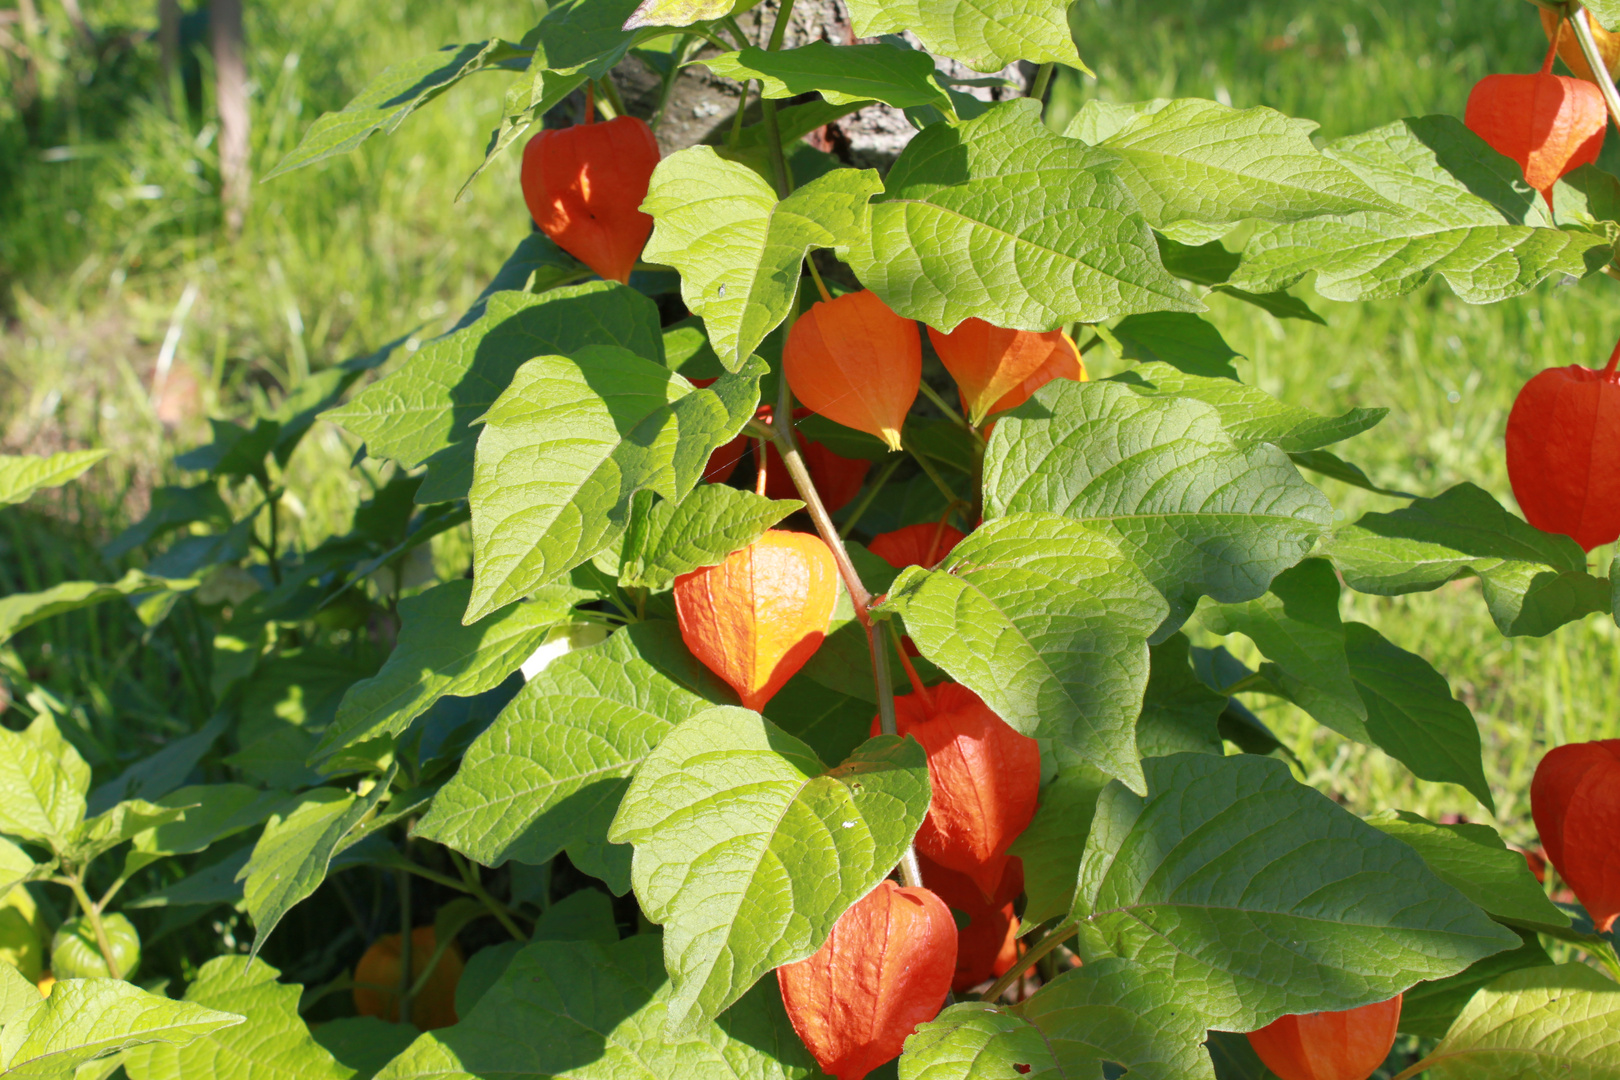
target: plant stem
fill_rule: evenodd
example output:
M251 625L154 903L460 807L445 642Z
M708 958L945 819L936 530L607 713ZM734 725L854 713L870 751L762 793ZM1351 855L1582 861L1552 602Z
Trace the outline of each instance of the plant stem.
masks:
M901 634L897 627L891 619L888 624L892 639L902 666L913 688L913 692L923 701L926 707L932 708L933 702L932 694L922 680L905 652Z
M782 0L767 47L767 51L777 51L781 49L785 38L785 34L794 5L794 0Z
M411 1015L413 946L412 899L409 875L401 870L396 872L396 883L399 895L400 923L401 931L400 952L399 1001L396 1021L409 1024ZM409 841L407 841L405 858L409 859Z
M729 145L735 147L739 144L743 125L744 115L752 83L752 79L745 79L742 84L740 96L731 131L728 140Z
M610 75L604 75L600 80L603 95L613 110L615 117L628 115L622 100Z
M737 50L748 47L752 44L736 20L735 16L728 15L717 24L726 28L733 36Z
M469 862L460 857L453 849L446 848L452 862L462 876L468 891L477 898L517 941L526 941L527 937L516 924L508 907L496 899L485 889L476 872Z
M925 456L917 450L914 443L902 436L902 446L913 457L924 472L946 498L948 502L960 502L960 498L945 482L933 465Z
M775 101L761 96L762 111L768 139L772 169L779 197L785 199L791 192L794 185L792 175L786 162Z
M1592 35L1588 14L1584 8L1576 8L1567 18L1574 31L1582 52L1592 70L1599 89L1616 124L1620 126L1620 95Z
M1049 61L1040 66L1032 83L1027 96L1032 99L1044 102L1046 93L1055 68L1055 63Z
M967 429L982 443L983 437L947 400L929 385L925 380L919 383L919 391L931 402L945 414L946 418L958 425Z
M1614 980L1620 983L1620 957L1613 946L1605 942L1604 947L1592 950L1593 955L1600 961Z
M90 899L83 883L82 874L73 873L65 876L62 880L69 886L86 918L89 922L98 947L111 978L118 979L122 977L114 957L101 915L101 911Z
M830 302L832 298L820 275L813 256L814 252L807 252L805 262L808 267L811 276L823 302Z
M840 538L847 538L866 511L903 461L903 457L896 457L885 465L859 502L857 503L839 532Z
M655 131L660 127L664 119L671 99L675 81L679 78L688 55L694 43L700 39L694 33L681 36L672 52L672 62L669 74L663 81L660 90L659 101L649 125ZM743 100L746 103L747 86L745 82Z
M1076 935L1079 930L1078 924L1071 924L1066 927L1055 928L1025 954L978 999L982 1002L992 1003L997 1000L1032 967L1064 941Z

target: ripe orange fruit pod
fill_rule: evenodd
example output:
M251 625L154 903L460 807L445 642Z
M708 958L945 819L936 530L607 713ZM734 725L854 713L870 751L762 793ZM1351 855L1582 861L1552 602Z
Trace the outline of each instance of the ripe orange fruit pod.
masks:
M399 1021L399 999L397 991L382 991L370 987L398 987L400 983L401 935L397 933L382 937L372 944L355 967L354 982L370 985L353 987L353 999L357 1012L363 1016L373 1016L392 1022ZM458 1019L455 1009L455 991L464 970L464 960L459 948L453 941L444 952L421 991L411 1001L411 1022L423 1031L455 1025ZM437 948L435 932L431 925L413 929L411 965L413 982L421 977Z
M1607 112L1601 93L1594 84L1575 78L1550 74L1554 52L1550 48L1541 72L1529 75L1490 75L1479 81L1471 92L1465 112L1465 125L1500 153L1518 162L1529 185L1542 193L1551 209L1552 189L1557 180L1577 167L1597 161L1607 126Z
M1511 411L1506 428L1506 459L1511 485L1527 520L1539 530L1571 536L1587 551L1620 537L1620 350L1620 345L1601 372L1576 365L1544 370L1531 379L1520 392Z
M836 565L827 544L814 535L771 529L747 547L734 551L720 564L696 570L675 579L674 596L682 638L695 656L736 690L744 706L758 712L819 647L828 627L838 590Z
M1559 37L1562 18L1552 10L1540 9L1541 24L1550 43L1557 38L1557 54L1576 77L1596 83L1595 76L1583 53L1575 36L1566 26ZM1599 52L1612 77L1620 70L1620 35L1612 34L1601 26L1596 19L1589 18L1590 29Z
M925 748L933 793L928 814L914 840L917 851L939 864L972 878L984 898L992 898L1001 881L1008 860L1007 849L1028 825L1036 809L1040 780L1040 755L1037 741L1014 730L986 706L974 691L955 683L945 683L894 698L898 734L914 736ZM880 723L874 718L872 732L877 735Z
M639 209L647 194L650 178L661 157L652 129L637 117L621 116L609 121L541 131L525 145L521 170L521 185L528 208L537 226L562 249L582 261L603 278L626 283L655 222Z
M934 1018L950 992L956 949L956 925L945 902L926 888L904 888L887 879L844 913L818 951L805 960L776 969L786 1011L796 1031L823 1071L842 1080L861 1080L875 1068L897 1057L917 1026Z
M1386 1059L1395 1040L1403 996L1398 995L1390 1000L1344 1011L1283 1016L1271 1024L1247 1035L1252 1046L1268 1068L1283 1080L1367 1080Z
M1620 913L1620 739L1562 745L1549 751L1538 765L1531 786L1532 813L1546 855L1586 909L1601 933L1612 930Z
M1018 956L1017 940L1020 926L1014 905L1024 886L1022 859L1010 857L994 895L987 900L971 878L942 866L920 854L918 860L924 885L939 896L951 908L967 916L970 922L958 930L956 961L952 984L953 992L960 993L1010 970Z
M956 382L970 422L978 427L988 415L1021 405L1038 388L1058 376L1081 382L1087 377L1076 344L1061 330L1039 333L1000 328L976 317L967 319L948 335L929 327L928 334L937 354Z
M966 537L961 531L945 523L928 523L924 522L875 536L867 546L869 551L883 559L898 570L915 564L932 569Z
M818 302L795 322L783 350L783 368L794 395L812 410L840 424L875 435L895 451L901 450L900 431L918 392L921 376L921 340L914 322L896 315L874 294L865 290Z

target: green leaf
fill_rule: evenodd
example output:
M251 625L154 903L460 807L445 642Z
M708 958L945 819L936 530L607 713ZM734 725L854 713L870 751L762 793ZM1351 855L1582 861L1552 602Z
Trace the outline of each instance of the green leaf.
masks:
M947 332L972 315L1004 327L1043 332L1074 321L1094 322L1135 312L1202 309L1161 266L1153 234L1114 171L1117 162L1107 153L1052 133L1041 123L1039 102L1023 99L994 106L980 117L959 126L933 124L913 138L885 178L885 192L871 207L871 231L851 245L846 258L863 285L877 293L895 312Z
M1091 100L1071 121L1065 135L1107 149L1119 159L1117 172L1153 227L1163 230L1180 222L1231 226L1245 219L1290 222L1327 215L1394 211L1396 207L1373 191L1347 167L1317 149L1310 137L1319 125L1263 107L1238 110L1206 99L1161 99L1124 107Z
M609 546L626 524L631 495L645 488L672 500L685 496L700 479L710 453L737 433L754 413L764 361L752 359L738 373L725 375L710 388L699 389L661 365L612 346L586 346L571 356L537 356L524 365L484 417L470 499L476 576L464 622L471 623L546 584Z
M373 1016L356 1016L324 1021L311 1031L312 1037L344 1066L356 1071L349 1080L371 1080L386 1065L409 1047L419 1034L415 1027L406 1023L391 1023ZM500 946L486 948L469 960L468 971L477 961L477 957ZM464 1015L458 1007L458 1014Z
M1171 617L1157 636L1174 631L1204 593L1223 603L1242 602L1264 594L1274 576L1300 560L1331 521L1331 508L1322 493L1302 479L1284 453L1272 445L1241 446L1224 428L1215 407L1192 400L1143 397L1118 383L1078 383L1055 379L1026 404L1004 415L993 432L987 454L984 483L987 520L1022 511L1051 511L1113 531L1127 553L1171 603Z
M1385 834L1399 838L1417 850L1437 876L1499 920L1524 925L1532 929L1542 926L1568 928L1569 918L1550 901L1530 871L1522 853L1510 850L1492 827L1475 824L1439 825L1407 811L1389 810L1366 820Z
M184 1002L243 1016L244 1023L210 1033L188 1044L143 1046L130 1051L123 1064L131 1080L346 1080L352 1072L313 1039L298 1010L301 987L277 981L280 973L262 959L254 962L242 955L225 955L205 963L186 990Z
M1324 543L1322 553L1333 560L1351 589L1377 595L1395 595L1432 590L1466 575L1480 578L1484 600L1500 632L1512 636L1543 636L1565 623L1610 609L1610 586L1587 572L1585 554L1571 538L1535 529L1500 506L1490 494L1466 481L1431 499L1418 499L1396 512L1366 514L1353 525L1340 530Z
M20 1014L40 1001L40 995L36 984L21 973L14 964L0 964L0 1026L12 1023Z
M137 594L168 590L178 591L195 587L198 582L158 577L132 569L116 582L102 583L83 581L60 583L39 592L15 594L0 599L0 645L22 630L47 618Z
M1076 946L1088 963L1107 954L1125 957L1170 973L1188 1005L1203 1012L1212 1028L1253 1031L1284 1014L1345 1009L1388 999L1419 980L1449 976L1486 956L1520 944L1517 936L1494 922L1431 872L1412 848L1373 829L1319 793L1296 782L1282 761L1242 755L1184 754L1144 761L1149 793L1144 799L1115 782L1103 792L1087 844L1073 910L1082 930Z
M543 588L532 602L516 604L466 626L462 622L473 584L469 579L445 583L398 604L402 623L396 646L377 676L350 685L315 754L322 758L367 739L399 734L443 696L470 697L494 688L519 667L543 642L549 633L585 594L566 585Z
M1447 680L1419 655L1402 650L1362 623L1345 623L1347 654L1354 679L1367 710L1367 729L1372 741L1423 779L1455 783L1465 788L1494 814L1496 808L1483 772L1481 744L1477 726L1469 708L1452 695Z
M50 995L8 1020L0 1036L0 1074L11 1080L59 1080L84 1063L143 1044L185 1045L216 1031L241 1023L244 1018L187 1002L175 1002L142 990L119 979L59 980Z
M1554 273L1580 276L1609 259L1610 245L1595 236L1549 228L1537 194L1523 184L1522 173L1451 116L1433 116L1406 120L1329 143L1324 154L1347 167L1384 198L1402 208L1400 213L1358 213L1263 227L1248 242L1243 263L1229 282L1234 287L1261 293L1284 289L1315 271L1317 293L1339 301L1402 296L1441 275L1462 300L1480 305L1519 295Z
M135 834L130 853L126 856L124 874L128 876L158 860L175 855L199 853L218 841L260 824L273 814L290 809L298 797L282 791L265 791L242 784L226 783L181 788L161 799L158 805L173 808L178 816Z
M1599 1080L1620 1073L1620 985L1581 963L1548 967L1534 967L1504 975L1476 994L1437 1047L1423 1060L1399 1075L1407 1077L1423 1072L1432 1080L1511 1080L1522 1077L1556 1076L1573 1080Z
M1290 453L1311 451L1352 437L1377 425L1389 413L1387 408L1356 408L1336 417L1326 417L1299 406L1284 403L1262 390L1224 377L1211 378L1181 370L1181 365L1169 363L1143 363L1112 378L1131 387L1144 396L1194 399L1214 406L1225 429L1242 446L1269 442Z
M701 1024L684 1036L666 1037L666 1017L673 991L660 963L658 935L647 934L608 945L592 941L537 941L517 953L500 979L456 1026L425 1034L378 1075L378 1080L467 1080L470 1076L567 1077L571 1080L619 1080L624 1077L673 1078L696 1080L794 1080L820 1075L788 1023L773 979L743 998L716 1022Z
M844 247L869 230L869 199L883 188L875 170L839 169L806 183L780 202L774 189L751 167L721 158L712 147L696 146L668 156L655 169L643 209L656 223L642 258L673 267L681 273L682 298L693 312L703 317L714 350L728 370L738 371L761 342L787 316L797 291L805 253L814 248Z
M641 0L634 12L624 24L626 30L649 26L688 26L694 23L719 19L751 9L759 0Z
M484 865L497 866L509 859L542 866L565 848L574 864L606 881L621 896L629 887L629 848L606 843L607 832L631 776L672 726L734 695L686 650L674 623L643 622L620 629L604 644L564 655L531 680L465 754L460 771L439 792L414 834L451 846Z
M388 67L340 111L323 113L305 133L298 146L262 178L266 180L331 156L352 151L376 132L391 133L411 114L469 74L487 68L514 70L514 62L528 60L528 49L497 39L473 44L445 46L441 51Z
M1242 256L1228 250L1218 239L1199 245L1186 245L1156 233L1162 261L1172 275L1212 287L1214 291L1261 308L1279 319L1293 318L1325 325L1325 321L1303 301L1285 292L1258 294L1232 288L1225 283L1240 264Z
M486 314L489 299L497 293L513 291L537 295L594 275L593 271L563 250L546 234L537 230L526 234L475 301L445 336L472 325Z
M1059 1080L1087 1076L1101 1078L1104 1061L1124 1067L1130 1077L1145 1080L1214 1080L1213 1068L1202 1045L1208 1023L1168 973L1120 959L1103 959L1061 975L1018 1006L1003 1009L979 1002L952 1006L908 1039L900 1070L901 1080L1003 1080L1018 1075Z
M1374 483L1360 467L1344 460L1326 450L1289 453L1289 457L1297 466L1352 486L1380 494L1409 499L1419 498L1412 493L1383 487Z
M1400 1032L1436 1040L1441 1039L1480 989L1505 974L1531 967L1546 967L1554 964L1534 932L1520 929L1521 948L1496 954L1477 962L1462 972L1448 978L1420 983L1404 992L1399 1021Z
M1089 72L1076 52L1064 5L1047 0L998 0L993 4L962 4L952 0L850 0L848 7L857 39L887 34L914 33L928 51L957 60L980 72L997 72L1015 60L1061 64Z
M936 571L911 566L891 585L886 602L873 608L874 616L897 612L922 653L960 683L975 691L997 715L1021 733L1056 741L1094 763L1101 771L1139 788L1142 782L1136 742L1136 723L1148 677L1147 639L1167 611L1156 591L1100 529L1044 514L1020 514L986 523L955 548Z
M635 844L633 875L636 895L648 918L664 925L664 957L672 982L666 1024L671 1035L689 1031L720 1014L771 969L812 955L848 907L871 891L896 866L926 813L930 795L925 754L914 740L883 736L868 741L840 766L828 770L807 746L755 714L733 706L702 711L670 731L638 770L621 805L608 838Z
M0 897L6 896L12 888L23 882L42 876L50 871L50 864L36 864L23 848L9 840L0 837ZM3 1000L4 992L0 987L0 1000ZM0 1015L0 1025L5 1021Z
M1361 623L1342 623L1338 612L1339 584L1331 566L1322 559L1309 559L1275 578L1269 594L1249 603L1204 609L1200 621L1216 634L1243 633L1270 659L1258 671L1275 691L1301 707L1321 723L1348 738L1379 747L1424 779L1460 784L1489 808L1494 804L1484 775L1478 729L1468 708L1452 696L1445 679L1420 657L1401 650Z
M471 324L426 344L393 373L366 388L349 403L324 415L366 441L368 452L414 467L438 454L416 499L422 503L464 496L466 484L455 490L461 476L470 484L473 444L478 436L471 423L485 413L507 387L521 364L538 355L571 353L588 344L614 344L662 364L662 344L657 307L648 297L615 282L592 282L535 295L521 292L496 293L487 298L483 315Z
M1231 361L1240 358L1216 328L1198 315L1184 312L1153 312L1128 316L1108 331L1124 358L1141 362L1163 362L1192 375L1238 382L1238 375Z
M836 46L826 41L815 41L793 49L771 52L754 47L699 60L716 74L742 82L752 78L760 81L759 92L765 98L783 98L816 91L828 102L837 105L873 99L900 109L932 105L948 116L955 116L951 98L935 77L934 60L926 53L885 43Z
M256 955L287 910L312 894L326 877L331 858L340 851L351 834L388 793L392 774L376 782L369 795L357 796L339 788L323 787L304 792L289 810L272 814L253 850L252 856L236 877L244 883L245 904L256 928L252 955Z
M1583 7L1587 8L1593 17L1606 29L1620 31L1620 0L1591 0L1591 3L1583 3Z
M1024 862L1026 903L1022 921L1033 926L1067 913L1072 907L1080 863L1100 792L1106 787L1110 779L1079 755L1064 752L1053 755L1059 757L1059 774L1042 788L1036 815L1009 850Z
M28 841L45 842L58 852L66 848L84 818L91 771L77 751L60 734L50 713L42 709L23 733L0 727L0 831Z
M1165 756L1182 752L1224 753L1218 721L1228 704L1228 698L1205 685L1194 670L1190 658L1190 642L1184 634L1176 633L1152 648L1150 672L1141 713L1136 726L1136 740L1141 757Z
M219 493L219 484L211 479L193 486L166 486L155 489L151 494L149 511L140 521L124 530L101 548L102 554L108 559L118 559L170 531L198 522L207 522L221 532L232 524L233 518L231 511Z
M98 814L127 798L161 799L183 783L226 730L231 718L223 711L215 714L198 731L169 741L155 753L131 765L115 778L96 787L89 795L87 813Z
M1339 613L1340 587L1331 565L1322 559L1308 559L1277 576L1268 594L1247 603L1205 608L1199 616L1204 628L1221 635L1239 633L1250 638L1268 659L1259 672L1280 692L1322 724L1351 739L1371 745L1373 741L1367 730L1367 710L1352 676L1346 650L1346 632Z
M45 457L0 455L0 505L20 503L37 491L62 485L74 479L104 458L109 450L95 450L62 452Z
M147 830L176 820L182 816L183 808L159 805L143 800L124 800L104 812L81 823L62 855L80 866Z
M718 484L700 484L679 502L661 501L651 508L640 531L633 526L627 537L618 577L622 588L645 588L657 593L670 587L678 576L702 567L719 564L732 552L751 544L776 523L804 506L796 500L774 500Z

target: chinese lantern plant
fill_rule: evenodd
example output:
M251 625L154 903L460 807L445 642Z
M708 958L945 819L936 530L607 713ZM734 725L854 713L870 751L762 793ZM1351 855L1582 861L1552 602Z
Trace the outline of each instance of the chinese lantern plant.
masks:
M834 26L815 5L558 0L525 32L399 60L348 109L317 119L278 172L344 152L465 80L500 119L442 154L516 153L510 260L469 312L416 334L414 347L316 371L301 390L181 458L144 520L106 545L107 571L0 597L7 724L0 725L0 867L38 910L8 924L4 1072L53 1076L116 1047L129 1080L226 1080L260 1065L297 1077L811 1077L1219 1076L1252 1053L1284 1080L1357 1080L1388 1064L1438 1080L1620 1075L1619 958L1550 900L1517 847L1532 838L1492 779L1508 774L1462 693L1421 654L1422 593L1476 575L1481 617L1518 637L1613 613L1614 586L1587 555L1615 538L1613 376L1542 334L1553 367L1531 380L1504 426L1512 491L1443 475L1416 497L1391 493L1340 445L1415 397L1401 375L1327 416L1246 382L1244 304L1308 364L1300 321L1367 298L1422 303L1436 277L1463 303L1489 303L1613 268L1601 165L1606 87L1505 57L1467 100L1318 143L1308 120L1193 98L1130 103L1113 65L1062 129L1046 103L1061 68L1083 69L1064 4L853 3ZM1541 846L1597 925L1614 919L1611 750L1602 741L1549 751L1531 790ZM1470 820L1453 826L1370 805L1373 793L1293 770L1284 744L1247 710L1262 700L1379 752ZM82 704L74 649L43 649L47 618L88 607L162 678ZM301 438L319 413L365 499L323 534ZM0 458L3 511L94 458ZM1551 36L1588 45L1613 5L1558 5ZM675 98L692 81L732 93L708 121ZM1345 590L1386 597L1378 627L1342 618ZM891 133L893 160L865 169L846 136ZM1363 488L1360 520L1337 515L1320 476ZM1160 34L1148 6L1115 5L1119 34ZM1516 356L1506 347L1467 358L1482 369ZM1527 5L1517 40L1540 43ZM1310 274L1318 302L1287 291Z

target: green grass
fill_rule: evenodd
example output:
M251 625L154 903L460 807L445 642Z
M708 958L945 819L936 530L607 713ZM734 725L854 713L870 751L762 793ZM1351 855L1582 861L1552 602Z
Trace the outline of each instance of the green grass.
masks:
M104 529L138 507L144 486L163 478L163 458L198 435L201 415L276 396L306 373L419 326L431 335L460 313L527 227L509 154L458 204L452 197L480 157L505 77L477 77L354 154L259 185L241 238L223 236L211 192L216 177L207 105L176 115L159 103L153 45L137 41L116 65L89 66L57 26L49 43L62 77L32 120L0 109L0 209L0 310L12 320L0 337L0 425L14 448L87 441L118 448L99 485ZM1059 76L1050 115L1058 127L1086 101L1194 94L1245 106L1262 104L1318 121L1328 139L1417 114L1461 111L1472 82L1489 71L1532 71L1546 48L1532 7L1521 0L1428 0L1420 4L1339 0L1084 0L1073 11L1078 44L1098 79ZM1215 297L1210 316L1242 354L1244 375L1275 394L1327 412L1374 404L1393 410L1382 426L1340 448L1385 484L1431 494L1468 479L1510 501L1502 458L1502 424L1519 385L1544 365L1600 361L1620 330L1614 282L1602 279L1568 287L1550 284L1521 299L1483 309L1459 303L1441 286L1395 301L1345 306L1309 297L1330 325L1282 324L1250 307ZM1552 742L1620 735L1617 628L1598 617L1541 639L1500 639L1473 584L1466 583L1397 601L1351 596L1344 611L1432 660L1479 717L1501 826L1514 841L1531 839L1525 794L1539 752ZM249 7L255 172L267 172L321 110L338 106L387 63L453 42L522 34L534 14L528 3L293 0ZM1288 706L1266 705L1261 713L1298 754L1308 775L1362 811L1386 805L1487 817L1461 790L1416 782L1377 752L1344 742ZM300 534L313 539L350 513L371 482L344 469L353 445L333 429L317 428L293 462ZM177 369L196 384L195 402L166 428L149 397L151 367L178 300L189 283L200 290L177 351ZM94 4L96 25L146 28L150 3ZM1326 483L1344 520L1395 505L1388 499Z

